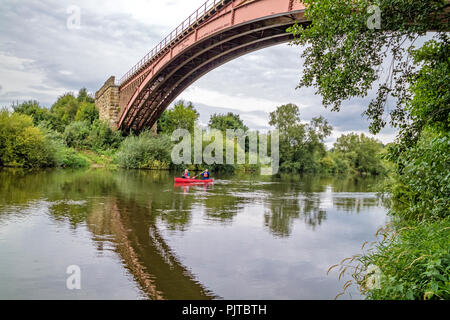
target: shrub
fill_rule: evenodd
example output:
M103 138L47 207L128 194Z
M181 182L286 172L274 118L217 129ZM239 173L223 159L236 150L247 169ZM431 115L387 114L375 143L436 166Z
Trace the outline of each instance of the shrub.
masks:
M450 245L448 234L450 227L450 217L440 221L434 222L425 221L419 224L408 224L400 228L401 232L390 241L388 237L378 245L375 253L362 258L366 265L369 263L378 267L380 271L379 287L370 289L368 299L419 299L423 300L432 299L450 299L450 253L448 249Z
M154 136L149 132L144 132L137 136L129 136L123 141L116 155L116 160L119 166L128 169L155 169L155 165L158 160L160 168L168 168L171 162L172 143L169 137L165 135Z
M48 144L44 135L39 129L33 126L32 118L28 116L16 113L10 114L8 111L4 110L0 112L0 166L36 167L45 167L54 165L52 154L53 150L50 144Z
M392 187L393 196L397 203L396 210L399 215L406 218L419 219L429 218L433 219L445 217L449 215L450 200L449 196L450 192L450 133L437 133L429 129L423 131L416 146L403 153L402 157L397 160L397 165L399 169L399 173L396 177L396 182ZM397 147L394 144L392 148Z
M82 102L79 107L75 117L75 121L86 121L92 124L95 120L99 119L99 113L94 103Z
M117 149L120 145L123 140L121 132L119 131L112 130L107 123L97 119L93 122L87 143L90 147L97 151L103 151L109 149Z
M77 121L69 124L66 128L63 135L64 140L67 146L74 148L83 148L88 146L88 142L87 139L90 134L91 130L89 123L86 121Z
M58 149L57 150L57 154L55 155L56 157L57 165L61 167L72 168L79 168L86 167L90 165L90 161L84 156L80 154L75 150L71 148L63 147Z

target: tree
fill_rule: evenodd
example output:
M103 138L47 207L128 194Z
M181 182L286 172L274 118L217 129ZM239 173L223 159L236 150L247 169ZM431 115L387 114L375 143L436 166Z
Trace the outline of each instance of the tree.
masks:
M66 125L75 120L75 117L77 113L79 106L78 100L71 93L67 93L62 96L58 98L58 99L55 103L51 108L51 112L54 114Z
M63 136L65 142L69 147L81 149L86 147L89 145L88 138L91 132L91 128L89 122L85 121L76 121L69 124L65 129Z
M15 113L10 114L7 110L0 111L0 166L36 167L45 167L53 165L53 160L52 155L55 151L49 149L50 145L41 131L37 128L33 126L33 121L31 117L23 114Z
M411 82L417 75L417 71L421 66L411 59L414 42L429 31L435 31L434 38L448 48L448 35L446 34L450 29L448 17L445 11L449 1L443 0L403 1L393 0L380 0L375 3L370 0L351 1L343 0L303 0L306 7L305 15L312 23L307 27L296 25L288 30L296 37L292 44L306 46L302 55L305 59L304 70L299 86L314 86L322 97L324 106L332 106L334 110L339 110L343 101L355 97L364 97L377 81L380 82L376 98L368 105L365 114L371 121L370 129L372 133L377 133L387 124L384 116L386 103L390 97L397 103L396 107L390 112L391 124L402 128L408 125L410 115L406 107L412 96L408 89ZM370 23L374 18L374 3L380 11L381 26L379 30ZM384 81L380 78L383 74L381 66L387 58L391 59L388 75Z
M14 112L20 113L26 115L31 116L35 125L39 124L40 122L48 119L50 114L49 110L44 108L40 106L38 101L34 100L30 100L24 102L20 104L13 104L13 108Z
M83 89L80 89L77 97L77 101L80 103L84 102L91 103L95 103L95 99L89 94L88 93L86 88L81 88Z
M287 171L314 172L319 171L321 166L320 161L325 155L326 149L324 143L324 139L331 134L332 128L323 117L315 118L308 124L301 123L299 108L294 104L288 104L278 107L275 112L270 113L270 119L269 124L279 130L280 142L280 169Z
M371 174L376 175L385 172L381 157L380 156L383 150L383 147L381 142L373 138L368 137L363 134L358 135L354 133L340 136L334 144L334 148L333 152L340 158L345 159L349 165L352 171L355 171L359 173Z
M380 288L370 288L367 297L374 299L450 299L447 244L449 223L450 135L449 131L450 109L450 65L448 0L403 1L399 0L378 0L374 8L371 0L302 0L306 5L305 17L313 22L305 28L297 25L289 29L295 39L292 44L306 46L303 54L305 70L298 87L314 86L323 98L323 104L339 111L343 101L355 97L365 97L375 84L379 85L376 96L368 105L364 113L371 122L369 128L372 133L378 133L387 124L386 107L388 100L396 104L389 112L390 124L400 129L396 142L389 147L388 158L395 164L395 173L390 182L389 190L393 197L392 213L395 217L392 229L388 227L384 232L382 241L376 243L376 250L356 259L359 264L353 277L364 291L367 283L367 268L375 266L380 270ZM368 167L366 158L357 153L344 155L349 157L354 166L360 168ZM370 23L374 13L373 9L379 9L381 25L373 28ZM351 147L354 141L339 141L338 149L354 152ZM429 30L434 32L418 49L414 47L418 38L425 35ZM374 144L367 143L364 153L373 152ZM388 63L387 75L382 73L384 62Z
M57 117L48 109L39 105L39 102L29 100L31 101L26 101L20 104L13 105L14 112L30 116L33 120L33 124L36 126L41 125L39 126L47 127L53 130L63 131L64 125L61 120Z
M99 113L94 103L91 103L84 101L82 102L81 102L75 117L75 121L87 121L92 124L95 120L99 119Z
M208 126L212 129L217 129L225 133L227 129L234 130L243 130L244 132L248 131L248 128L240 118L240 115L230 112L226 114L215 114L211 116L209 122Z
M88 146L97 151L100 151L110 149L117 149L120 145L123 139L121 132L116 130L112 130L108 124L98 119L92 123L90 132L87 138Z
M164 133L170 135L172 134L172 132L178 129L185 129L192 133L194 130L195 124L198 119L199 115L190 101L186 106L184 101L180 100L175 104L173 109L169 109L164 111L162 115L158 121L158 132Z

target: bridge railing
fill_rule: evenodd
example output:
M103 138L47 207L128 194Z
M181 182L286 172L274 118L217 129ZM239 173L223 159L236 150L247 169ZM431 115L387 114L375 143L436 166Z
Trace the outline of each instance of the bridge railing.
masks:
M174 41L180 35L185 31L191 27L208 14L219 5L230 1L216 0L208 0L200 7L177 27L148 53L135 65L118 81L117 85L121 85L131 77L143 66Z

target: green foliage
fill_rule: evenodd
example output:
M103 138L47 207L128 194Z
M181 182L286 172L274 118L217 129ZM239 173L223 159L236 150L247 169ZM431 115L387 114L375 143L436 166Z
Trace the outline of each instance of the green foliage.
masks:
M226 114L215 114L210 117L209 125L208 126L212 129L216 129L221 131L225 133L227 129L234 130L243 130L244 132L248 131L248 128L240 118L239 114L234 114L230 112Z
M446 300L450 299L450 253L448 249L450 245L448 234L450 227L450 216L438 221L423 221L419 223L414 221L404 222L393 222L377 231L378 240L371 243L364 242L362 246L363 254L357 254L351 257L343 259L341 262L330 267L327 273L339 266L340 278L346 273L351 273L353 279L348 281L344 285L344 291L336 296L336 298L344 293L353 284L357 284L361 292L366 295L366 299L379 300Z
M365 267L374 266L382 271L381 288L367 287L369 299L449 299L448 221L450 169L449 154L450 69L449 48L449 22L444 9L448 1L442 0L408 1L380 0L375 3L381 11L381 30L368 28L367 22L371 20L373 12L368 10L373 3L369 0L354 1L338 0L305 0L306 17L313 21L309 27L295 26L288 30L295 36L294 45L304 45L305 70L299 86L314 86L322 97L324 105L339 110L343 101L355 97L365 97L375 82L380 81L376 98L368 105L365 114L371 121L370 130L376 134L387 124L385 107L389 98L397 105L390 112L390 125L399 128L398 140L391 145L385 158L393 162L395 171L390 188L393 199L392 216L398 222L394 225L392 237L382 240L372 253L364 255L358 259ZM331 171L337 159L343 159L355 170L363 172L378 172L380 165L375 158L366 156L379 150L376 143L368 141L362 145L356 136L347 136L338 141L330 159L324 157L321 163ZM435 31L432 38L417 49L413 46L416 40L431 30ZM381 80L382 64L388 56L391 60L387 78ZM358 278L358 283L364 287L366 277Z
M75 117L75 121L86 121L90 123L93 123L94 121L99 119L99 113L94 103L82 102L81 102Z
M314 86L323 98L323 105L332 106L334 110L339 110L343 101L355 97L365 96L376 81L381 80L377 96L369 105L365 113L372 121L370 128L373 133L378 133L386 123L384 115L386 103L389 97L395 97L398 106L391 112L391 124L401 126L407 124L408 116L405 109L412 96L408 90L410 77L416 72L416 65L410 57L412 44L420 36L431 30L435 31L436 38L445 39L445 34L449 29L449 23L444 14L445 0L404 1L392 0L380 0L375 3L371 0L350 1L344 0L303 0L306 7L305 16L313 22L307 27L297 25L287 30L294 35L295 39L291 44L306 46L301 57L305 58L304 66L305 70L299 86ZM368 22L372 21L374 12L368 9L375 4L380 8L381 18L381 30L369 27ZM380 79L382 72L381 64L388 56L392 57L389 74L384 81Z
M40 106L38 101L34 101L30 100L31 101L26 101L21 104L13 105L13 108L14 112L20 113L32 117L34 125L35 124L36 125L43 121L48 120L50 114L49 110L44 108Z
M399 137L399 152L403 151L412 146L417 142L424 127L432 127L440 131L447 132L450 130L450 61L449 57L450 53L449 38L445 37L441 42L429 41L419 50L413 50L412 53L415 63L422 65L421 69L411 80L411 85L410 90L413 94L413 98L407 103L406 110L409 116L409 125L401 126Z
M280 171L305 172L319 172L324 170L322 166L321 161L326 154L326 149L323 140L331 134L332 128L323 117L315 118L308 124L301 123L299 108L293 104L288 104L278 107L275 112L270 113L270 119L269 124L273 126L279 130L280 138Z
M92 125L87 141L88 146L94 150L99 151L104 151L108 149L117 149L123 140L121 132L116 130L112 130L107 123L99 120L95 120Z
M69 93L60 97L50 110L40 106L37 101L27 101L21 104L13 105L14 113L10 116L8 112L2 113L2 118L6 125L2 127L4 133L1 166L46 167L44 166L83 167L88 165L92 162L73 148L82 149L90 148L98 152L104 153L110 149L117 149L123 139L120 132L112 130L109 126L98 119L98 111L95 106L93 99L84 88L79 91L77 98ZM11 135L5 134L9 131ZM32 119L32 123L28 122Z
M380 286L369 291L368 299L390 299L409 300L450 299L450 254L448 249L450 245L450 238L448 234L450 227L450 221L448 217L438 222L425 222L418 224L407 224L398 228L402 233L395 234L385 231L384 238L377 246L377 251L364 257L362 262L376 264L381 269L380 280Z
M86 88L81 88L83 89L80 89L77 97L77 101L80 103L85 102L89 104L93 104L95 101L95 99L90 95L88 93Z
M334 174L340 174L353 173L347 160L342 157L336 153L330 152L328 152L326 156L320 160L320 164L322 168L322 169L325 173Z
M57 148L57 152L55 156L57 162L57 166L65 168L78 168L87 167L91 164L89 160L84 156L77 152L75 149L71 148L63 147Z
M72 148L68 148L64 140L63 134L44 126L40 126L39 128L44 134L46 139L47 149L52 160L51 165L52 167L77 168L85 167L90 165L90 161L85 157Z
M87 147L89 144L87 140L90 134L91 130L89 122L85 121L75 121L66 126L63 136L65 142L69 147L81 149Z
M21 104L13 105L14 112L30 116L32 117L34 126L41 125L50 128L54 130L63 131L64 125L58 117L45 107L41 107L37 101L26 101Z
M173 109L165 110L161 116L158 121L158 132L165 134L170 135L177 129L185 129L192 133L194 129L196 121L198 120L199 115L190 101L187 106L183 100L176 102Z
M146 131L137 136L129 136L122 142L116 155L116 161L120 167L128 169L168 169L171 162L172 143L169 136L165 135L153 136L150 132Z
M59 119L63 122L64 125L68 125L75 120L75 117L78 111L79 105L79 101L71 93L67 93L62 96L55 102L51 108L51 112Z
M436 219L448 216L450 203L449 204L450 164L449 112L450 98L450 67L448 37L446 41L440 42L431 41L427 43L419 50L414 51L415 62L423 64L419 74L411 80L412 84L410 89L413 95L412 99L408 104L408 111L412 117L411 125L403 127L397 141L389 147L388 159L395 163L396 169L396 181L391 187L395 202L397 215L410 219Z
M396 213L401 216L410 219L435 219L449 216L450 200L450 132L445 132L437 133L433 130L429 129L423 132L417 144L412 148L407 151L403 152L402 157L398 158L396 165L401 168L396 176L396 183L391 187L391 191L396 202Z
M63 136L65 143L70 147L80 149L90 148L99 152L109 149L117 149L123 139L121 133L110 128L108 124L97 119L91 124L87 121L76 121L69 124L64 131Z
M51 156L52 151L43 133L37 128L33 126L33 121L31 117L17 113L10 114L8 111L4 110L0 112L0 166L6 166L29 167L33 168L38 167L45 167L53 165L53 160Z
M367 174L378 175L386 172L381 156L383 151L382 143L375 139L368 137L363 134L359 135L353 133L346 135L339 137L334 145L334 149L333 152L336 158L340 158L347 162L351 171Z

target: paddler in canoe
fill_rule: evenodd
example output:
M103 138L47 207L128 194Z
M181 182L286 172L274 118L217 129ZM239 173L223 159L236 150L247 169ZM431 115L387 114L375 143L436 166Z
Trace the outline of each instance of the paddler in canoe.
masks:
M202 178L199 180L210 180L210 174L208 170L209 169L205 169L201 174L200 172L200 175L195 176L191 179L195 179L199 176Z
M210 178L210 174L208 170L209 169L205 169L200 175L202 178L200 179L205 180L209 180Z
M185 169L184 173L181 178L188 179L190 179L190 174L188 169Z
M213 180L210 178L210 174L208 169L204 170L203 172L198 175L191 178L190 175L188 168L187 170L186 168L181 178L175 178L176 183L177 182L181 182L184 180L190 180L185 182L203 181L208 182ZM199 176L202 177L198 180L194 180Z

